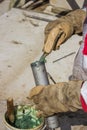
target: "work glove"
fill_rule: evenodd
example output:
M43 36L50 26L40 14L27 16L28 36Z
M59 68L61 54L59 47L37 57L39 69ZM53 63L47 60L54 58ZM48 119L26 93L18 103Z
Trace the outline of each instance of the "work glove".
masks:
M72 34L78 34L82 32L82 24L85 18L85 13L86 15L85 11L81 10L82 9L78 9L69 13L65 16L63 16L52 22L48 23L48 24L45 29L45 38L43 50L44 52L49 54L52 50L54 50L59 49L60 45L66 41L66 40L72 36Z
M29 98L33 101L36 107L36 109L40 110L41 114L45 117L52 115L56 113L62 112L73 111L73 112L79 109L81 109L80 96L80 89L83 81L71 81L67 82L61 82L54 85L43 86L39 86L35 87L32 89L31 90L29 94Z

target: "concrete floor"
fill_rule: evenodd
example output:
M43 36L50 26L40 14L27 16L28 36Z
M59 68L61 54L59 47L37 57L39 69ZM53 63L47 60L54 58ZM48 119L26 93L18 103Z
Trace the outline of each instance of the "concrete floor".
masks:
M12 10L2 15L1 14L0 21L0 130L6 130L5 125L4 127L3 120L4 114L6 110L6 101L8 97L13 97L14 101L15 104L24 103L28 103L28 99L26 97L28 96L29 90L35 86L33 75L32 73L30 64L35 61L39 59L42 54L42 50L44 42L44 30L47 24L47 22L45 22L38 20L31 19L23 15L23 11L16 9L12 9ZM47 71L48 71L56 82L64 81L68 81L68 78L70 74L71 76L73 65L74 59L77 51L80 45L79 46L79 41L82 40L82 37L77 35L73 35L65 44L61 45L60 50L54 51L45 59L47 60L46 65ZM63 59L57 62L53 63L53 61L66 55L70 53L75 52L76 53ZM50 83L52 83L53 84L51 80Z

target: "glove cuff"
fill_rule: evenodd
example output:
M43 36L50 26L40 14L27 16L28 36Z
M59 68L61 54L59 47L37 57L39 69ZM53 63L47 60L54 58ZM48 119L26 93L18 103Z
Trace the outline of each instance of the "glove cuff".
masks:
M74 32L75 33L77 34L82 32L82 28L83 22L85 18L86 13L85 12L84 10L78 9L69 13L65 16L68 21L72 24Z

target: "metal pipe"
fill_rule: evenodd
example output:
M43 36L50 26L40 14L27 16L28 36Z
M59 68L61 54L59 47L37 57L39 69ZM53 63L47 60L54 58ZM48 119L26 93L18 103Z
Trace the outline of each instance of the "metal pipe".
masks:
M69 54L62 57L52 62L54 63L62 59L67 57L76 53L77 52L71 52L73 53L69 53Z
M45 66L44 61L37 61L33 63L32 62L31 66L33 74L35 81L36 86L41 85L48 85L49 83L49 82L46 70Z

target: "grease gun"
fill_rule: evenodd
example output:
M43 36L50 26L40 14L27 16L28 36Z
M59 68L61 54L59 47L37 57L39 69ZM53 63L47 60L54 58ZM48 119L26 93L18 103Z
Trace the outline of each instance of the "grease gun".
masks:
M42 59L42 56L39 61L38 61L31 63L31 66L34 78L36 86L41 85L49 85L49 81L46 69L44 60L40 60ZM50 130L55 130L55 128L56 128L60 125L58 123L58 119L57 115L53 114L55 115L50 116L46 118L46 122L47 128L52 129Z

